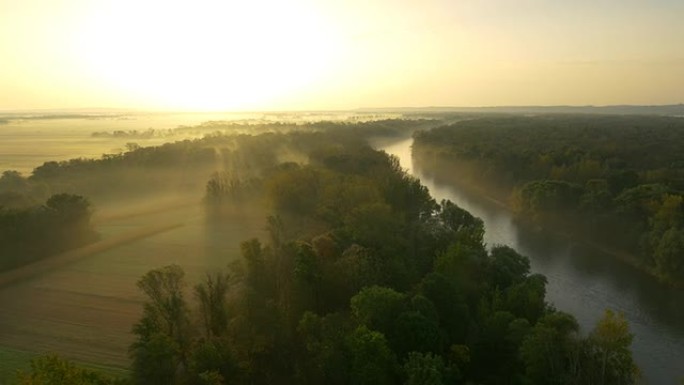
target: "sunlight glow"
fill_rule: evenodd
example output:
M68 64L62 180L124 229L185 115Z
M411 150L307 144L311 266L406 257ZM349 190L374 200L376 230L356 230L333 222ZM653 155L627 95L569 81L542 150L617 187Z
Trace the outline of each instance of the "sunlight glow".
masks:
M77 50L83 52L83 69L118 92L138 99L142 103L154 100L159 107L201 110L222 109L246 109L274 103L294 92L323 78L326 73L335 70L336 49L334 33L314 7L297 6L290 3L257 1L147 2L128 1L112 3L106 7L92 8L77 43Z
M667 104L684 102L684 22L684 1L667 0L639 1L614 0L565 2L554 0L487 1L401 0L0 0L0 109L98 107L175 110L323 110L365 107L591 104Z

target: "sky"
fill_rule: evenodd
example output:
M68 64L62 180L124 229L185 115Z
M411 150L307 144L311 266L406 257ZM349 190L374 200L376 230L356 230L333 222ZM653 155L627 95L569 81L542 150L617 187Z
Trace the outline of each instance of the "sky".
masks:
M560 105L665 104L684 103L684 1L678 0L322 0L162 0L0 0L0 109L121 108L168 110L329 110L382 107Z

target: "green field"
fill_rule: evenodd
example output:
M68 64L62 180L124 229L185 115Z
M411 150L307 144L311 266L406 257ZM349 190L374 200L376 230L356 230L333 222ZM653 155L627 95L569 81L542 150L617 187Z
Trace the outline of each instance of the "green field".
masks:
M109 112L100 114L43 116L35 113L25 117L20 114L0 114L0 173L7 170L16 170L27 176L36 167L47 161L62 161L74 158L99 158L104 154L120 153L126 150L126 143L136 143L141 146L155 146L167 142L199 137L213 133L217 129L204 127L192 129L204 122L224 122L228 121L240 123L297 122L355 120L366 120L397 116L396 114L328 113L154 113L128 111L129 112ZM141 132L151 129L158 132L154 137L92 136L93 133L127 132L133 130ZM4 118L7 122L2 124Z
M10 384L15 377L18 370L25 370L29 368L31 360L36 354L24 351L11 349L4 347L0 347L0 384Z
M178 223L178 227L128 242L124 240L115 247L83 257L76 261L66 261L38 274L0 288L0 346L3 350L2 376L11 375L16 368L24 368L34 353L54 352L79 362L117 368L128 367L127 349L133 338L130 329L140 316L142 297L136 287L136 282L147 270L174 263L186 270L190 287L206 272L222 268L239 256L239 243L248 238L262 235L265 216L260 212L250 212L246 215L237 215L219 225L207 222L200 204L179 204L164 210L141 211L138 215L130 214L105 220L98 227L104 238L145 229L156 225Z
M55 353L80 363L108 368L124 368L129 366L128 348L134 338L131 328L140 319L143 297L136 287L137 280L149 270L171 264L179 264L185 272L188 285L188 298L192 301L191 289L206 273L226 268L229 263L240 257L240 242L265 235L266 210L250 208L235 211L219 223L207 220L202 203L203 185L192 194L179 198L168 191L159 191L141 201L123 202L113 199L105 203L95 197L91 199L95 209L94 223L102 238L99 243L49 258L32 265L0 274L0 385L13 376L16 369L26 368L31 358L38 354ZM181 139L181 137L163 137L141 140L128 138L92 137L93 132L120 130L169 129L182 124L196 124L206 119L205 115L191 115L179 120L175 116L93 119L76 118L60 119L13 120L0 126L0 172L15 169L28 176L33 168L46 161L85 157L99 158L103 153L121 152L127 141L145 146Z
M159 145L172 139L162 137L145 139L120 137L93 137L92 132L123 130L168 129L176 127L179 123L174 124L166 119L141 116L124 120L116 117L105 119L87 119L81 118L57 119L14 120L0 126L0 173L6 170L16 170L28 176L34 168L47 161L61 161L79 157L97 158L106 153L118 153L124 151L126 143L135 142L143 146Z
M39 354L5 347L0 347L0 385L11 384L14 382L18 371L24 371L29 369L31 360ZM105 366L84 362L76 362L77 365L87 368L96 370L114 376L127 376L130 370L119 367Z
M169 198L170 192L165 191L142 202L111 202L106 206L95 204L94 222L102 238L100 243L50 258L30 266L0 274L0 384L6 383L18 369L25 369L36 354L56 353L80 363L102 367L110 371L129 366L128 347L133 339L131 328L140 316L142 297L136 286L137 280L150 269L170 264L180 264L187 273L188 291L208 271L225 268L229 262L239 257L239 242L262 234L266 215L262 210L236 214L219 224L206 221L200 195ZM33 168L47 161L86 157L98 158L104 153L121 152L127 142L136 142L144 147L184 138L172 135L145 139L120 137L93 137L91 133L150 129L167 130L183 125L194 125L210 119L237 118L229 115L175 114L130 114L125 116L86 118L81 117L16 119L0 126L0 172L15 169L29 176ZM236 116L243 119L255 116Z

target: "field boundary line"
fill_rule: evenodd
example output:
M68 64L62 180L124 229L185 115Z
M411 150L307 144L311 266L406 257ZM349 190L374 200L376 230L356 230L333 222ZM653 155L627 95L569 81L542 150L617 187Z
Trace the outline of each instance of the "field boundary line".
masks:
M173 223L171 224L159 225L130 231L72 250L42 259L38 261L10 270L6 272L0 273L0 289L20 281L26 280L68 264L107 250L161 233L175 229L183 226L183 223Z

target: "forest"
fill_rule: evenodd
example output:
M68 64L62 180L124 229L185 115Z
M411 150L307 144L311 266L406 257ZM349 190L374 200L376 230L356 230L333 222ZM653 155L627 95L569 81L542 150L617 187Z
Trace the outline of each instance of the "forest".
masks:
M85 245L97 239L97 235L90 222L91 210L89 201L81 196L62 193L53 195L43 204L35 205L25 202L26 198L18 194L5 193L0 196L0 245L0 271L8 270L57 253ZM0 183L12 178L12 174L7 172L0 178Z
M0 271L32 262L38 259L90 243L98 238L96 230L90 222L93 214L98 208L109 207L120 208L124 202L159 200L167 196L192 199L207 189L207 200L221 200L239 184L243 187L237 193L252 194L246 188L267 166L274 167L278 162L307 161L301 146L310 141L304 133L327 131L337 138L341 135L363 138L374 136L390 137L405 132L409 126L428 127L435 122L424 120L388 120L350 123L344 122L323 122L303 124L268 123L259 125L224 122L209 122L199 125L197 129L211 132L200 139L176 141L153 147L142 147L131 141L121 153L102 155L100 159L77 158L66 161L48 161L35 168L29 177L12 170L5 170L0 177L0 239L4 243L0 253ZM258 136L244 133L251 130L262 134ZM228 134L218 130L219 126L228 129Z
M398 135L408 128L426 128L436 123L424 121L382 121L369 123L323 124L300 131L251 135L220 134L148 148L131 147L128 152L95 160L82 159L45 163L26 178L7 171L0 180L4 195L13 192L16 205L2 210L10 218L25 216L55 226L50 219L71 225L58 227L68 234L93 231L89 225L90 201L106 203L124 197L140 196L183 187L187 192L201 189L206 215L211 221L222 221L238 210L267 209L267 236L262 239L246 239L241 245L241 260L227 261L223 271L208 271L202 281L188 282L180 265L159 266L142 276L136 284L145 297L140 320L131 328L135 338L130 348L131 377L116 378L51 355L35 359L30 369L17 374L20 384L442 384L633 384L639 377L630 349L633 336L623 315L607 311L592 331L580 331L574 316L555 309L545 301L547 278L530 272L529 259L507 246L485 247L483 222L450 201L436 202L420 182L402 170L397 159L368 146L368 137ZM443 138L451 136L451 127L434 131ZM48 229L43 236L59 236ZM48 195L44 205L35 204Z
M558 229L631 256L629 260L667 283L680 286L684 283L684 162L681 145L684 141L684 119L673 117L641 116L542 115L538 116L501 116L467 120L415 134L414 157L428 167L444 167L458 170L463 182L476 186L479 191L509 204L521 221L538 226Z

